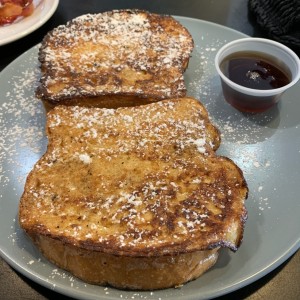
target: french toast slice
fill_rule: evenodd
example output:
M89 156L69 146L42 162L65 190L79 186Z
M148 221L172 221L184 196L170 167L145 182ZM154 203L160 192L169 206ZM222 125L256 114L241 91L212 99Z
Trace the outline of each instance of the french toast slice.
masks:
M47 151L29 174L19 206L19 220L22 227L48 259L82 279L91 283L112 285L119 288L138 289L156 289L180 285L199 276L217 261L219 247L227 247L236 252L242 240L244 225L247 215L244 203L249 191L241 170L230 159L214 154L220 143L220 133L210 121L206 110L200 102L192 98L164 100L143 106L113 109L88 108L75 106L57 106L47 114L47 133L49 141Z
M116 10L95 14L89 14L78 17L64 25L59 26L47 34L42 42L38 55L41 66L42 75L36 93L37 97L43 100L47 107L52 107L58 104L92 106L114 108L122 106L129 106L138 105L167 98L178 98L186 95L186 88L184 82L183 74L188 65L189 58L194 46L194 42L188 30L171 16L160 15L140 10Z

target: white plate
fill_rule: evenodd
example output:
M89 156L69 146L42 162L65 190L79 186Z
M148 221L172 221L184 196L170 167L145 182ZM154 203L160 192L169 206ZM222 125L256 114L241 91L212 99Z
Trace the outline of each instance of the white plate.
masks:
M41 1L34 1L38 4L31 15L13 23L9 25L4 26L0 26L0 46L4 45L19 39L29 34L37 29L43 25L53 15L57 8L59 0L43 0Z
M81 299L177 299L206 299L223 295L249 284L263 276L281 264L299 248L300 242L300 172L300 121L299 117L300 105L299 97L300 87L299 82L285 94L280 105L263 114L249 115L238 112L223 100L220 84L213 62L217 50L225 43L245 36L241 33L219 25L199 20L181 17L177 17L190 31L195 41L195 48L185 77L189 95L200 98L207 108L214 122L222 132L222 144L218 153L232 158L243 170L250 189L247 205L249 216L246 225L243 244L236 253L225 250L221 252L220 258L214 267L198 279L185 285L181 288L149 292L123 291L86 284L48 262L36 249L20 229L17 218L19 201L27 174L46 149L47 142L44 135L45 114L42 105L34 96L34 92L39 74L36 47L23 54L0 74L0 169L0 255L17 270L40 284L65 295Z

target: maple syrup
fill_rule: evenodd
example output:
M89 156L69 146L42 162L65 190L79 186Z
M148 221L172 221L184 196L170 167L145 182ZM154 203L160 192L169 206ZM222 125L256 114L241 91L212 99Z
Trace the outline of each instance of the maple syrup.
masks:
M263 90L268 90L282 87L290 83L292 77L288 68L283 63L276 61L273 57L257 52L244 51L235 53L228 56L220 63L220 68L226 77L235 83L250 89ZM263 111L274 105L278 100L278 96L259 97L255 96L246 95L239 92L230 87L222 81L222 84L224 95L227 101L235 107L242 111L255 112Z

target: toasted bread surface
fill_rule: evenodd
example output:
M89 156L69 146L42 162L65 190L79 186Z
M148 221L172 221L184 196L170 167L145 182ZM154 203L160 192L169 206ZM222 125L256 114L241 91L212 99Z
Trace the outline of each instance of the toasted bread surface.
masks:
M45 36L39 51L39 57L42 72L41 83L37 90L37 96L52 106L57 104L72 105L73 103L83 105L93 97L98 106L107 107L127 106L130 104L139 104L139 98L149 102L167 98L186 96L186 91L183 75L188 63L194 44L190 32L171 16L159 15L140 10L115 10L108 12L84 15L56 28Z
M242 239L246 210L244 204L248 191L247 185L240 169L228 158L218 156L214 153L220 142L219 133L209 120L205 108L193 98L182 98L162 101L139 107L108 109L56 106L47 116L47 131L49 142L47 151L28 176L20 204L19 216L20 224L30 236L45 236L82 249L126 257L156 257L210 250L222 246L236 250Z
M97 251L92 251L66 244L47 236L37 235L32 236L35 243L44 255L52 262L62 268L71 272L77 277L91 284L108 285L122 289L145 290L152 290L173 287L179 287L183 284L199 277L216 263L218 256L218 248L210 250L192 252L175 255L168 255L152 257L142 257L118 256Z

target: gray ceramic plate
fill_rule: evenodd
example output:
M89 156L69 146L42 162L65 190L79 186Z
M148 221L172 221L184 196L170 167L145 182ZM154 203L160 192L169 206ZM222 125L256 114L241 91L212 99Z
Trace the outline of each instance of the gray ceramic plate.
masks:
M214 122L221 129L223 142L218 154L230 156L243 170L250 189L247 205L249 216L246 226L243 243L238 252L232 253L224 249L217 264L199 279L189 283L181 288L150 292L133 292L88 285L59 269L44 259L20 229L17 221L18 203L27 174L46 149L46 140L44 134L45 115L41 103L33 96L38 77L37 46L25 53L5 69L0 76L0 166L1 170L0 213L0 252L2 257L17 270L38 283L58 292L75 298L94 299L170 299L203 299L216 297L238 289L260 278L278 266L296 251L300 244L300 172L300 104L299 100L300 88L299 83L287 92L278 106L266 113L255 115L248 115L238 112L224 101L213 61L217 50L226 42L243 37L243 34L215 24L193 19L178 17L179 21L189 29L195 41L195 49L185 76L189 94L200 99L206 106Z

